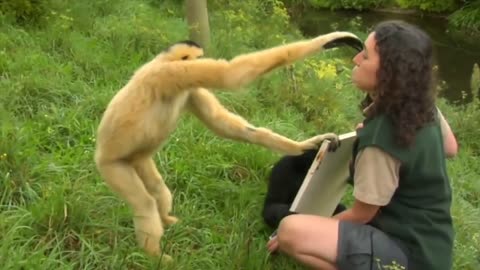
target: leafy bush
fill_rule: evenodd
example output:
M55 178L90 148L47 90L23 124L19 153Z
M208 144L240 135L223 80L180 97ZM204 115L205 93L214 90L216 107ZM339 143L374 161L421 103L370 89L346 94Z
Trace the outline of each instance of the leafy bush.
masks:
M456 0L396 0L396 1L401 8L417 8L421 10L435 12L441 12L452 11L459 7Z
M40 23L49 10L49 6L50 2L47 0L0 0L0 11L4 14L13 16L16 22L20 24L30 23L31 24L36 23Z
M380 6L385 2L388 0L379 0L381 1L375 0L309 0L310 4L315 7L325 8L338 9L353 9L362 10Z
M237 54L268 47L282 43L286 41L297 39L301 37L300 32L290 25L289 16L282 1L276 0L254 1L234 1L217 0L209 2L209 11L211 31L212 52L213 56L229 58Z
M478 119L480 119L480 102L479 98L480 84L480 70L478 64L475 64L473 69L471 81L472 102L471 102L460 107L458 113L459 113L459 117L457 125L458 133L461 141L469 141L469 147L473 155L480 156L480 135L478 131Z
M449 16L449 20L452 25L459 29L469 29L465 31L473 31L480 35L480 0L476 0L478 1L473 2L458 10Z

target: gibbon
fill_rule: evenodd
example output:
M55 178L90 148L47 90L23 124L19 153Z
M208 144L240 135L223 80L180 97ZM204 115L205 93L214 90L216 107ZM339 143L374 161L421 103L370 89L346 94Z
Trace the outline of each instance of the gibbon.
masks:
M177 222L177 218L169 214L172 208L172 195L157 169L152 157L159 149L173 131L182 112L188 110L219 136L235 140L259 145L278 152L293 155L301 155L304 151L317 147L325 139L337 140L337 136L332 133L318 135L303 141L297 142L262 127L256 127L237 115L225 109L208 89L231 90L237 89L250 83L259 77L275 69L297 61L326 49L346 45L361 50L362 42L357 36L348 32L332 32L312 39L295 42L237 56L231 60L203 58L203 49L193 42L189 41L174 44L138 69L123 88L115 95L108 105L99 124L96 136L95 163L99 173L111 190L128 203L132 210L137 243L149 255L161 255L159 242L164 232L164 226ZM165 259L171 260L170 256L164 255Z
M265 223L272 229L276 229L283 218L289 215L296 214L296 212L290 211L290 208L308 172L308 171L316 156L318 149L311 149L300 155L288 155L284 156L275 163L269 175L267 192L265 197L262 212L262 217ZM334 215L346 209L345 205L339 204L334 211Z

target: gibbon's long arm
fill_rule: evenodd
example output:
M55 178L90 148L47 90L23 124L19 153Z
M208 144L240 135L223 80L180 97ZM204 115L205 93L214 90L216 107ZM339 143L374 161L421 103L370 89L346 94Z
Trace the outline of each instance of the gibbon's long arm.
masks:
M347 45L360 51L363 45L361 40L356 36L349 32L332 32L332 33L321 35L313 39L294 42L259 51L237 56L230 61L213 59L199 59L188 61L158 62L150 75L153 80L161 79L162 91L170 91L174 94L185 89L191 89L200 87L214 89L234 89L245 85L256 79L260 76L276 68L290 64L296 61L301 60L322 50Z
M293 155L297 155L302 153L308 149L312 149L326 139L336 140L336 135L332 133L322 134L301 142L297 142L283 136L263 127L255 127L238 115L232 113L222 106L215 96L207 90L202 88L199 88L191 92L187 105L189 110L199 118L208 128L212 130L218 135L222 137L257 144L281 153L285 153Z

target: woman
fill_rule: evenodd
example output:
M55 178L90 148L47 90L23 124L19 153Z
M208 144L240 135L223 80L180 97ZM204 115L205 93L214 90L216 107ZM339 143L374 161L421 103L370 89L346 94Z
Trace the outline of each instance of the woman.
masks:
M439 115L434 103L434 94L432 84L432 44L430 38L418 28L401 21L388 21L378 24L365 42L365 49L354 57L355 68L352 73L352 82L371 97L372 102L363 105L365 119L358 133L358 139L353 155L354 202L352 207L330 218L298 214L285 217L280 224L276 236L268 242L269 252L279 250L316 269L390 269L384 266L396 266L400 269L451 270L454 232L450 213L451 199L451 190L446 168L442 133L438 119Z

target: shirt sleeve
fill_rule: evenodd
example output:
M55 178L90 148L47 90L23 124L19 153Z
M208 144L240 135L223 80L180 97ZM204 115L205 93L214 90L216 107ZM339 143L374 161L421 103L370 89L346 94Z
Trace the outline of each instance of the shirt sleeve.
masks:
M354 189L353 194L356 199L365 203L373 205L382 206L387 205L390 201L399 183L399 173L401 162L378 147L366 147L358 153L355 161L354 184Z

